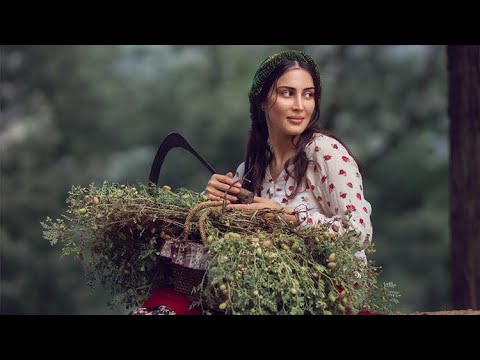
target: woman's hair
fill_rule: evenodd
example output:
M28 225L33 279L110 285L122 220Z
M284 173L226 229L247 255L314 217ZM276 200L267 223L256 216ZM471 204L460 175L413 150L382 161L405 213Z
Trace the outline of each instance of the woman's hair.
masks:
M268 131L265 114L260 105L267 100L270 90L287 69L297 65L309 72L313 79L315 90L315 107L309 123L304 131L300 136L296 145L294 156L286 162L284 167L288 175L295 179L294 189L288 197L293 198L298 192L299 185L303 183L309 162L304 149L315 133L322 133L339 141L347 150L352 158L357 162L360 172L364 172L361 165L344 143L330 132L320 129L318 122L320 115L321 81L317 63L308 55L299 51L287 50L267 58L261 65L257 71L249 94L250 106L251 128L249 133L245 163L245 171L243 187L260 196L262 181L265 175L265 171L273 156L271 149L268 143ZM294 164L293 174L286 169L292 164Z

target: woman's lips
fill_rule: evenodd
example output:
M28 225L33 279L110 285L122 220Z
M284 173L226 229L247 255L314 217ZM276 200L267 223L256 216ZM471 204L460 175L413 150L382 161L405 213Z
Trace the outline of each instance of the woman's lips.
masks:
M301 124L303 122L304 118L302 117L287 117L289 121L297 125Z

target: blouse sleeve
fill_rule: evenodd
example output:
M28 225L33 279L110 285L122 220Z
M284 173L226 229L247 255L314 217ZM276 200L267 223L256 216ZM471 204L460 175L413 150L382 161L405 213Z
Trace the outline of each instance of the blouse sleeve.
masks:
M234 181L241 181L242 178L244 174L244 171L245 163L243 162L238 166L233 178Z
M305 149L308 158L312 161L307 170L307 183L317 200L318 208L307 211L306 218L307 224L323 224L328 223L337 231L344 232L342 221L347 221L359 235L362 244L371 243L373 230L370 219L371 205L364 197L362 179L357 164L342 144L330 137L320 135L314 141L309 143Z

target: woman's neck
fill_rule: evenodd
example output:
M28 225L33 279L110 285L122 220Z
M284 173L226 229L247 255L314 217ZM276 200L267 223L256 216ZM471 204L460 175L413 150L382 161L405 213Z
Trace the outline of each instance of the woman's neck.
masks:
M283 169L285 164L295 153L295 147L292 143L292 136L276 136L273 134L271 134L270 139L272 150L273 156L270 165L272 169L277 170L274 172L281 172L281 169ZM294 142L295 144L298 140L298 137L295 137Z

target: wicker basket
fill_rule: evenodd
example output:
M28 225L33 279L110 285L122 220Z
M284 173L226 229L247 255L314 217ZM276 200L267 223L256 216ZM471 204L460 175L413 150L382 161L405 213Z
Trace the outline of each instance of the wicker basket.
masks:
M200 270L188 268L180 265L174 264L170 264L171 269L171 273L174 290L179 292L187 296L190 300L195 301L199 300L199 292L192 294L192 289L200 284L202 280L206 270Z

